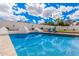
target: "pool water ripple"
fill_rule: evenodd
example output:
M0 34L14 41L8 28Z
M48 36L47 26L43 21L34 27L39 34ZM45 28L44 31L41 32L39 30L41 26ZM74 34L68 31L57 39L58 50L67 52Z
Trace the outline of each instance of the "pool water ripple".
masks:
M74 36L60 35L48 34L33 32L35 33L21 34L14 34L12 35L11 33L10 37L13 44L17 53L17 55L22 56L73 56L77 55L75 56L79 55L79 37L77 36L78 37Z

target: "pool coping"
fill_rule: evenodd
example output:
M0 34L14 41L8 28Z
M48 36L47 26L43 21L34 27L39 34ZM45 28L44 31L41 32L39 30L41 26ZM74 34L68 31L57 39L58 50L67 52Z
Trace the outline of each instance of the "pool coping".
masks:
M43 33L54 34L65 35L77 36L79 36L79 34L77 33L67 33L57 32L36 32L38 33ZM17 33L9 33L9 35L12 34L26 34L34 32L35 32L37 31L29 31L31 32L19 33L21 32ZM5 35L5 34L4 33L4 35Z
M43 33L55 34L64 35L75 36L79 36L79 34L73 33L66 33L56 32L48 33L50 32L45 32Z

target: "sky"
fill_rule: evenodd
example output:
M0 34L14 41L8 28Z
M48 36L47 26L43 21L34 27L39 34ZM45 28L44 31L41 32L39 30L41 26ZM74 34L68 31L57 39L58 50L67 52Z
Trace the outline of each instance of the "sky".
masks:
M35 23L41 23L53 21L58 18L59 18L65 21L66 20L70 20L68 19L79 21L79 3L3 3L5 4L0 3L0 20L5 20L16 21L29 22L37 24Z

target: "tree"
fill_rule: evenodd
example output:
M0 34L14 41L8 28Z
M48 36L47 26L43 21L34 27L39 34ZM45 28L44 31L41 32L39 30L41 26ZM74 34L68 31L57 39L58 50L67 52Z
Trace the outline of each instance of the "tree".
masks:
M64 26L68 26L72 23L74 22L70 20L66 21L63 20L59 18L58 17L55 21L58 23L55 25Z
M53 25L55 24L51 21L51 22L46 23L49 25Z
M57 25L64 26L64 22L59 18L58 17L55 21L57 22Z

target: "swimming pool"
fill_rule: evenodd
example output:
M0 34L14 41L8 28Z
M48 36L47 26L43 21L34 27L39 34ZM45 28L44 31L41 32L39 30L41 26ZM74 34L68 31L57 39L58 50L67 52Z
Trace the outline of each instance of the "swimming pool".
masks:
M18 56L79 56L79 37L77 36L73 36L63 35L49 34L34 32L33 33L23 34L11 34L10 37L16 51Z

